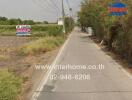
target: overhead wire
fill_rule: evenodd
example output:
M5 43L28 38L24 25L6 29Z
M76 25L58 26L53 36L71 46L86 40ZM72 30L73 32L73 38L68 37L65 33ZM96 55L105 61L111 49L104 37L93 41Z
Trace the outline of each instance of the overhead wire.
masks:
M42 10L44 10L44 9L49 11L51 13L56 13L56 11L58 15L58 12L53 9L50 9L54 7L50 7L52 6L48 3L50 2L47 2L48 1L46 0L46 2L43 3L42 4L43 0L32 0L32 2L36 5ZM44 5L43 6L43 4L44 4Z
M59 13L61 10L58 5L54 2L54 0L49 0L54 4L52 5L56 5L54 6L58 9ZM57 1L59 0L56 0Z
M58 16L60 12L59 9L59 8L56 3L52 0L39 0L43 2L42 3L46 4L44 3L47 2L48 7L52 7L50 8L48 9L52 9L51 8L56 12L57 16Z
M70 5L69 0L66 0L66 1L68 8L70 16L73 17L73 13L72 8Z
M61 1L59 0L32 0L33 3L43 10L44 8L46 11L46 8L49 12L57 15L57 17L59 17L62 11L61 8ZM66 0L66 1L70 15L74 16L73 15L72 9L70 5L69 0ZM56 2L55 3L55 1L56 1ZM58 2L58 3L57 4L57 2ZM59 6L59 4L60 4L60 5Z
M66 0L69 10L71 8L69 2L69 0Z

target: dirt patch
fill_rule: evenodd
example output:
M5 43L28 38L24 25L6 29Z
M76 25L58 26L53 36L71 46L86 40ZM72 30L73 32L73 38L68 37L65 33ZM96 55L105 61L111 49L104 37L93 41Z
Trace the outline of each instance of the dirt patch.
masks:
M16 47L25 43L30 42L28 41L32 38L28 37L24 37L10 36L0 36L0 47Z
M34 90L35 92L38 86L41 82L42 79L47 71L48 70L43 69L45 70L37 70L35 67L35 65L39 65L37 64L44 65L49 64L50 65L53 61L58 53L58 52L60 48L57 48L57 49L46 53L46 54L39 55L37 58L38 62L34 63L33 67L32 65L33 71L33 72L30 78L29 79L31 80L29 80L31 83L32 84L30 89L26 91L28 92L24 93L26 95L23 97L26 97L22 100L29 100L34 92Z
M0 36L0 55L4 58L9 58L7 59L1 59L0 62L0 68L6 68L11 66L18 65L17 63L19 62L19 59L17 59L21 57L17 56L15 52L14 51L16 48L30 41L30 38L28 37L23 37L9 36Z

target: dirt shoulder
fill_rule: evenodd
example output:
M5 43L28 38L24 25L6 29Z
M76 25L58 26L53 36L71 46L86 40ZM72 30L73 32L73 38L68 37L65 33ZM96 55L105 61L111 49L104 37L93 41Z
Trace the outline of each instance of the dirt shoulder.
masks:
M34 67L37 65L47 65L45 64L49 65L52 64L53 61L58 53L58 52L60 48L58 48L54 50L46 53L47 54L44 54L37 56L37 60L40 60L38 61L32 65L33 71L31 70L32 71L32 75L30 75L31 77L29 79L29 85L32 85L30 86L26 86L29 88L25 88L28 90L24 91L25 92L24 95L25 99L24 97L23 100L29 100L33 94L35 90L36 90L45 74L45 73L48 71L44 69L44 70L41 69L39 70Z
M106 54L110 56L118 63L123 66L123 68L127 71L132 74L132 64L130 64L127 60L123 58L119 55L113 51L111 50L110 52L105 45L100 45L100 41L94 36L90 36L91 39L103 50Z

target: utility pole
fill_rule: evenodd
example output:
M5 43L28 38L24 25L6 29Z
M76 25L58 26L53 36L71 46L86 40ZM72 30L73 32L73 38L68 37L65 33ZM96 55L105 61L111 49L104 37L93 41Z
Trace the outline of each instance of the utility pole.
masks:
M73 13L72 8L69 9L70 13L70 17L73 17Z
M64 1L62 0L62 13L63 25L63 32L66 33L65 26L65 16L64 5Z

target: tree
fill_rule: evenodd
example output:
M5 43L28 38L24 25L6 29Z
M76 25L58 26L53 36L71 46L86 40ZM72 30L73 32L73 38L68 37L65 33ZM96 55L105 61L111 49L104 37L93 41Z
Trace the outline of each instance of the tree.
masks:
M32 20L24 20L23 23L24 24L34 25L36 23Z
M47 21L42 22L45 24L49 24L49 22Z
M15 25L19 24L19 21L16 19L9 19L8 21L9 25Z
M68 32L72 31L72 30L74 27L74 19L71 17L65 17L65 26L66 32Z
M82 29L84 30L89 26L93 27L94 31L94 32L96 36L100 41L103 39L106 41L106 44L109 44L108 47L113 50L119 53L128 58L128 56L132 63L132 61L131 56L132 58L132 44L131 46L132 40L132 20L132 1L130 0L122 0L120 1L126 4L127 4L128 8L128 14L124 16L120 17L114 16L109 16L108 9L108 5L115 2L115 0L84 0L81 7L81 11L78 14L78 20Z
M0 17L0 21L7 21L9 19L5 17Z

